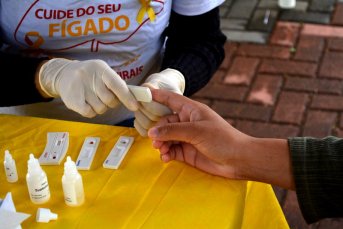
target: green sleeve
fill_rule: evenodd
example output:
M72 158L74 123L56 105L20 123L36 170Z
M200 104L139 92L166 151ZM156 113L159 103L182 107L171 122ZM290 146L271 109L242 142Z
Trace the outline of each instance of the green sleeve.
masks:
M317 139L309 137L288 138L290 150L295 185L298 201L304 218L309 225L324 218L330 218L343 217L343 139L330 136L322 139Z

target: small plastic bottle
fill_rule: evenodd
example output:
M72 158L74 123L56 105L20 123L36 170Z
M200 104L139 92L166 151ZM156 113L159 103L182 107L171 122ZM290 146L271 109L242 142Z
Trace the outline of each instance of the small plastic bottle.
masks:
M5 158L4 165L7 178L8 182L13 183L17 181L18 180L18 176L16 166L15 161L12 157L8 150L6 150L5 153Z
M64 193L65 201L67 205L75 207L81 205L84 201L84 192L82 178L77 169L75 164L68 155L67 160L64 164L64 174L62 178L63 191Z
M278 4L281 8L288 9L294 8L296 5L296 0L279 0L278 3Z
M50 198L50 192L47 178L46 174L42 169L39 163L38 159L34 158L33 154L30 154L30 158L28 161L28 172L26 176L26 179L30 197L31 201L36 204L41 204L47 202Z

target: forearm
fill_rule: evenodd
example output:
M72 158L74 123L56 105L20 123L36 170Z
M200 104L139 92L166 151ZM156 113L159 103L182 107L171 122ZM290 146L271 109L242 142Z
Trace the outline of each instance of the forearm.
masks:
M184 75L186 82L186 86L184 95L189 96L195 93L207 84L215 73L225 57L224 46L226 38L220 30L219 10L216 8L202 15L194 16L185 16L172 12L170 23L166 31L167 40L165 54L161 70L168 68L176 69Z
M38 66L46 59L26 58L19 56L7 54L0 51L0 61L4 67L8 68L10 74L6 74L2 79L1 85L3 85L0 91L0 107L20 105L41 102L46 102L51 100L43 97L38 90L36 86L35 79ZM15 67L9 69L9 66L13 66L14 63Z
M321 139L317 139L308 137L300 138L290 138L288 139L290 147L297 198L303 215L307 223L313 223L323 218L339 217L343 217L343 197L342 193L343 187L343 139L342 139L331 136Z
M251 138L246 145L246 149L241 156L237 168L241 179L257 181L267 183L287 189L295 190L297 194L297 198L304 218L309 225L321 219L326 218L343 217L343 197L342 193L343 187L343 139L330 136L323 139L318 139L307 137L289 138L288 140L274 139L265 139Z
M293 190L295 189L291 162L289 148L287 140L279 139L250 138L249 142L246 146L244 152L242 152L241 159L244 163L240 163L239 170L241 175L243 179L261 182L270 184L287 189Z

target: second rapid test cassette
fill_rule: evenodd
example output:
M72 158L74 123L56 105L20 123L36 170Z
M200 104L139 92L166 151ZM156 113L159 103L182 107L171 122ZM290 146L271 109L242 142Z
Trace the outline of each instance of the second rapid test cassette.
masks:
M76 164L76 168L79 170L90 170L91 165L93 161L95 154L99 145L100 139L99 137L87 137L84 142L81 150L77 159Z

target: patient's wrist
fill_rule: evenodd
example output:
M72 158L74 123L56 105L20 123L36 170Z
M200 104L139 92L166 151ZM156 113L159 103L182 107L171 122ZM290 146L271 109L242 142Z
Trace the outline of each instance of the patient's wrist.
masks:
M294 190L294 184L293 175L290 157L288 144L287 140L283 139L252 138L247 145L247 151L241 155L246 162L244 165L244 171L241 172L243 176L247 178L247 180L257 181L274 185L284 188Z

